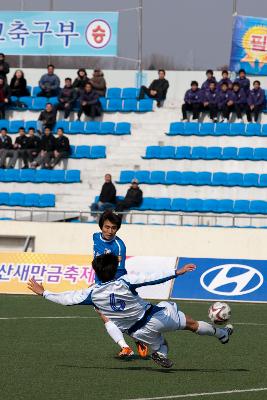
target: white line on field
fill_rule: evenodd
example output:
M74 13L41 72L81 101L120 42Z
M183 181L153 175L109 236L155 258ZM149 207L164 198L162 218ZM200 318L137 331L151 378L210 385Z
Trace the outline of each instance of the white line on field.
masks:
M243 393L254 392L267 391L267 388L250 388L252 389L233 390L217 392L195 393L181 395L175 395L159 397L140 398L130 399L126 399L129 400L156 400L171 399L196 397L213 396L225 394L234 394Z

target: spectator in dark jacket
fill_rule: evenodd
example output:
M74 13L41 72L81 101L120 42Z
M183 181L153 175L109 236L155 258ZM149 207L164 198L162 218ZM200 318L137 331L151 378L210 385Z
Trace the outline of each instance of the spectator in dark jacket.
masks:
M218 117L218 101L219 93L216 89L216 83L214 82L210 82L210 86L209 90L205 91L204 94L204 101L203 99L204 111L210 112L209 113L209 114L211 122L215 122L216 124Z
M210 83L215 83L215 87L216 89L217 82L215 77L214 76L213 70L209 69L206 72L206 76L207 78L205 82L204 81L201 87L201 91L202 89L205 93L205 91L209 91L210 87Z
M250 86L250 80L246 77L246 73L244 69L240 69L238 74L238 78L235 79L234 83L238 83L241 89L242 88L247 96L249 94Z
M118 203L116 207L116 211L121 212L125 210L129 209L132 207L138 207L142 204L143 196L142 190L139 188L138 183L139 183L137 179L133 179L132 182L131 186L128 190L124 199Z
M0 77L4 79L5 83L7 80L7 74L8 74L10 70L9 65L5 60L5 55L2 53L0 53Z
M1 130L0 143L0 168L5 168L5 161L7 157L12 157L13 155L13 150L12 141L11 137L7 135L7 130L6 128L2 128Z
M243 88L240 87L239 83L235 82L233 85L233 91L234 111L235 111L237 118L237 122L243 122L242 115L245 112L247 114L247 118L250 119L250 113L247 101L247 97L245 92Z
M102 187L98 202L91 205L91 209L92 213L97 212L97 211L102 212L108 209L113 209L115 208L116 200L116 189L112 181L112 177L111 174L106 174L105 177L105 182Z
M61 110L64 111L64 119L68 118L74 106L76 98L77 98L77 94L75 90L72 85L72 81L71 78L66 78L65 81L65 85L63 89L61 91L59 97L58 95L58 100L59 102L57 106L57 110Z
M37 96L46 97L54 97L58 96L60 89L60 81L59 77L55 74L54 73L54 65L51 64L47 66L47 74L42 75L42 76L39 82L39 86L41 90L41 92L37 94L39 95Z
M73 86L79 95L82 92L87 82L88 84L89 82L89 78L88 78L86 70L84 68L80 68L77 72L77 78L74 80L73 85Z
M69 139L64 135L64 131L61 127L57 131L57 133L58 137L56 138L55 145L55 149L53 153L54 154L50 153L50 158L48 155L46 161L46 165L49 169L53 169L60 161L60 160L64 158L68 158L70 155L70 146Z
M25 159L23 159L24 163L24 167L25 169L28 168L29 162L32 163L34 159L38 156L41 150L41 141L40 137L36 135L35 130L34 128L29 128L28 133L28 144L27 151L25 155Z
M105 97L106 91L106 83L103 72L100 70L94 70L92 78L90 78L90 82L93 88L98 94L101 97Z
M197 81L192 81L191 84L191 89L187 90L184 97L184 103L182 106L183 121L186 122L188 121L187 114L187 112L192 112L193 114L193 121L197 121L199 117L200 112L203 106L203 94L202 90L199 89Z
M254 121L258 123L259 114L262 112L266 105L265 91L260 87L260 81L256 80L253 83L253 88L249 93L248 98L248 102L250 118L247 120L250 122L252 121L251 114L254 113Z
M10 102L10 91L9 87L5 82L5 81L3 77L0 77L0 119L5 119L5 112Z
M12 158L9 159L9 162L7 168L14 168L19 157L21 157L24 161L25 159L25 153L27 153L28 143L28 138L26 135L25 130L23 127L19 128L19 136L15 139L15 143L13 145L13 154Z
M12 96L20 97L25 96L30 96L30 94L27 88L27 82L25 78L24 79L24 74L22 70L16 70L16 71L13 76L10 83L10 92Z
M46 127L44 131L44 135L41 139L41 150L39 154L32 164L31 165L32 168L35 168L40 165L42 169L48 167L48 162L53 155L56 147L56 140L52 133L50 128Z
M228 84L223 82L221 85L220 90L218 93L218 104L217 102L219 112L221 112L223 117L221 122L229 122L230 113L234 111L234 98L232 90L229 90Z
M219 82L217 86L217 89L220 90L222 84L225 83L227 84L228 88L228 89L232 89L233 82L232 84L232 82L229 78L229 74L227 70L223 70L222 73L222 78Z
M84 90L83 90L79 99L80 104L80 108L78 114L78 119L79 121L82 114L83 113L85 113L85 115L92 118L93 119L96 117L101 115L102 111L101 103L100 102L98 93L94 90L93 89L91 84L90 83L86 83Z
M157 105L159 108L162 104L162 101L166 99L167 92L169 87L169 82L165 78L165 74L166 74L165 70L159 68L158 73L159 78L152 81L152 82L148 88L145 86L141 86L139 97L139 99L143 99L146 95L156 100L157 101Z
M53 106L51 103L47 103L45 109L40 114L37 122L38 130L39 132L43 132L44 128L48 127L51 131L52 130L56 122L56 117L57 111Z

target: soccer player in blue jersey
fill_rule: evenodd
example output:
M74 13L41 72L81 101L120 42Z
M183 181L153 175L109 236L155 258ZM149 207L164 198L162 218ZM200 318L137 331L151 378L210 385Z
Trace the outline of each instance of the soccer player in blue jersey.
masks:
M112 254L105 254L94 258L92 265L97 275L101 279L102 283L94 285L86 289L57 293L50 292L32 278L28 284L28 288L34 292L53 302L64 305L91 305L97 308L100 312L111 320L122 331L135 339L143 342L150 346L152 350L151 358L162 367L169 368L173 365L172 361L168 359L168 345L163 335L164 331L189 330L199 335L203 335L214 336L223 344L227 343L234 328L230 325L220 328L215 327L210 324L203 321L197 321L180 311L176 303L163 301L156 305L154 305L142 299L135 290L141 287L149 285L154 285L168 281L193 270L197 267L193 264L186 264L181 269L175 270L171 274L164 272L157 273L149 277L132 275L128 274L116 279L116 275L119 262L117 256Z

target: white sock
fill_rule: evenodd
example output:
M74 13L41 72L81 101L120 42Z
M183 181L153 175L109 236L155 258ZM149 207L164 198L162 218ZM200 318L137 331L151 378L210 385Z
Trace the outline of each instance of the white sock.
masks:
M114 341L116 343L122 348L127 347L129 347L125 341L123 335L121 331L112 321L109 321L105 323L105 327L107 331L110 336Z
M198 321L199 326L196 332L197 334L202 335L214 336L218 338L223 337L221 336L225 335L225 331L223 329L215 327L210 324L203 321Z

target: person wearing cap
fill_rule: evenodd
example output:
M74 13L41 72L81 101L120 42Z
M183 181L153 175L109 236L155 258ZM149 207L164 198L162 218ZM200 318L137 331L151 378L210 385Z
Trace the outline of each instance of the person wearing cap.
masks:
M116 201L116 189L112 181L112 177L111 174L105 174L105 181L102 187L98 202L96 202L92 203L91 208L92 213L101 212L102 212L109 209L115 209Z
M131 186L128 190L124 199L118 203L116 207L116 211L121 212L122 212L133 207L138 207L142 204L143 196L142 190L139 187L139 183L137 179L133 179L131 183Z

